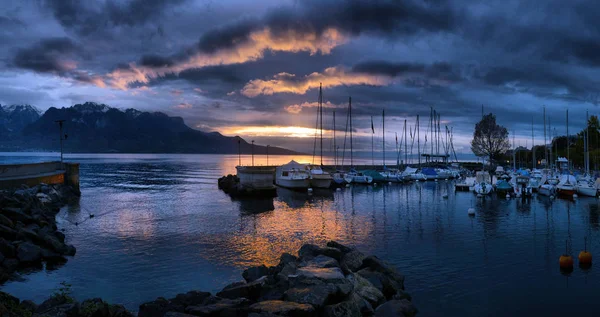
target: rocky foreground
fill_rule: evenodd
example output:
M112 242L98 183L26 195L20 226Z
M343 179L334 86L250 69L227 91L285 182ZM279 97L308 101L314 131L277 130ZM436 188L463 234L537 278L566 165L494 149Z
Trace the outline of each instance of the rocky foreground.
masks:
M179 295L170 299L161 298L140 305L138 317L242 316L264 317L283 316L300 317L325 316L329 317L354 316L399 316L410 317L416 315L417 310L411 302L411 296L404 291L404 278L394 267L374 256L365 256L359 251L332 241L324 247L307 244L300 249L297 256L285 253L281 256L279 264L271 267L259 266L246 269L242 275L245 280L228 285L214 296L210 292L192 291ZM39 306L30 301L21 301L7 294L0 292L0 316L67 317L130 317L135 316L119 305L111 305L99 299L90 299L79 303L63 292L58 292Z
M42 184L31 188L25 186L21 189L8 191L0 191L0 282L4 282L12 277L15 271L28 267L41 267L43 262L49 263L59 263L67 261L65 256L75 256L76 248L65 243L65 235L57 229L55 217L61 206L65 205L69 199L77 195L69 187L62 185L48 185Z

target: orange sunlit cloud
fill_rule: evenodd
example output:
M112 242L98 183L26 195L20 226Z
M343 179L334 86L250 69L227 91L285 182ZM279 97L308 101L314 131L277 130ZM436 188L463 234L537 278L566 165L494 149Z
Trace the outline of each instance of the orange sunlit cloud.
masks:
M262 59L266 51L302 52L329 54L332 49L346 42L346 37L335 29L331 28L326 30L319 35L315 33L302 33L291 30L282 34L274 34L269 28L265 28L250 34L249 40L230 49L224 49L211 54L203 53L198 53L172 66L156 67L148 67L130 63L127 69L120 68L106 75L112 87L126 90L129 84L136 82L147 83L151 79L173 73L177 74L185 70L217 65L237 64Z
M193 106L191 104L187 103L180 103L176 105L175 104L174 108L179 109L191 109Z
M297 114L301 112L304 108L315 108L318 106L318 102L303 102L305 103L290 105L285 107L285 109L288 113ZM326 108L339 108L339 106L331 103L330 101L323 103L323 107Z
M317 130L313 128L300 127L296 126L228 126L230 127L225 127L220 130L221 133L227 135L261 136L262 137L288 137L303 138L314 137ZM325 131L322 133L329 133L329 131Z
M318 88L321 83L325 89L326 88L339 86L358 85L386 86L392 83L393 78L386 76L382 76L360 73L352 73L343 67L339 66L327 68L321 73L316 72L308 75L298 80L293 74L284 73L276 74L272 80L264 80L258 79L252 80L245 85L241 91L242 94L248 97L255 97L259 95L272 95L276 93L281 93L304 94L310 89Z

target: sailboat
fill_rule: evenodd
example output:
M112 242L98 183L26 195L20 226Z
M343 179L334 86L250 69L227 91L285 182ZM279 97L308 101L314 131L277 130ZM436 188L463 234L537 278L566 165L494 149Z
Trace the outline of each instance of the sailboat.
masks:
M587 113L586 114L586 129L584 132L584 156L585 174L582 178L577 180L576 187L578 194L584 196L593 197L597 196L597 190L594 183L590 177L589 166L589 120Z
M399 182L403 179L402 178L398 170L396 169L388 169L386 165L385 158L385 110L383 110L382 113L382 129L383 161L382 159L383 167L383 171L379 173L383 179L383 181L390 182Z
M323 163L323 111L322 104L323 102L322 87L320 84L317 114L318 129L320 130L320 166L312 165L307 165L306 167L309 172L310 176L310 185L315 188L329 188L333 180L332 176L327 172L322 169Z
M373 182L373 178L361 172L355 171L353 164L353 139L352 122L351 97L349 97L348 115L350 126L349 130L350 132L350 140L351 170L343 176L347 183L365 184L369 184Z
M567 133L567 158L561 157L558 158L557 162L562 175L560 176L558 184L556 185L557 193L561 196L572 198L576 191L576 180L574 176L570 175L570 160L569 162L570 154L570 142L568 128L568 108L566 111Z

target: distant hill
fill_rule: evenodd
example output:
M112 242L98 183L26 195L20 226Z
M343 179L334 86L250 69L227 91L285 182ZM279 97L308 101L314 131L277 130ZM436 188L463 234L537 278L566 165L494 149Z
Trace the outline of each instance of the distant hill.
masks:
M50 108L42 115L33 120L33 112L30 117L24 116L16 120L5 120L11 128L10 132L0 130L0 151L59 150L59 129L56 120L65 120L63 132L68 135L64 143L65 152L109 153L200 153L238 154L238 141L242 154L249 154L252 150L252 145L239 137L226 137L217 132L203 132L188 127L181 117L172 117L160 112L143 112L133 109L121 110L102 104L87 102L64 108ZM294 151L275 147L269 147L269 154L298 154ZM262 154L266 152L266 147L255 145L254 154Z
M16 105L4 106L0 105L0 137L5 138L16 136L28 125L36 121L40 118L41 114L40 110L30 105Z

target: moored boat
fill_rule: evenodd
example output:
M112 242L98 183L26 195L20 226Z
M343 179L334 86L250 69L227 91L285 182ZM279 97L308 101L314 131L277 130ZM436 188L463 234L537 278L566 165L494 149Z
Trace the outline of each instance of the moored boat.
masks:
M276 185L287 188L294 189L306 189L310 187L310 173L306 170L306 166L297 162L293 160L288 163L284 165L280 166L276 168Z
M373 178L370 176L364 174L364 173L356 171L357 170L352 169L352 170L344 175L344 178L347 183L364 184L370 184L373 182Z
M332 176L327 172L323 171L322 167L315 165L306 165L306 169L307 169L310 175L310 186L314 188L330 188L331 184L333 180Z
M576 195L576 180L574 176L567 174L563 174L565 175L561 175L559 182L556 186L557 193L561 196L566 197L572 198L575 193Z
M493 189L493 187L491 183L491 178L489 173L485 171L480 171L476 173L476 180L474 185L473 188L474 193L478 194L479 195L488 195Z

